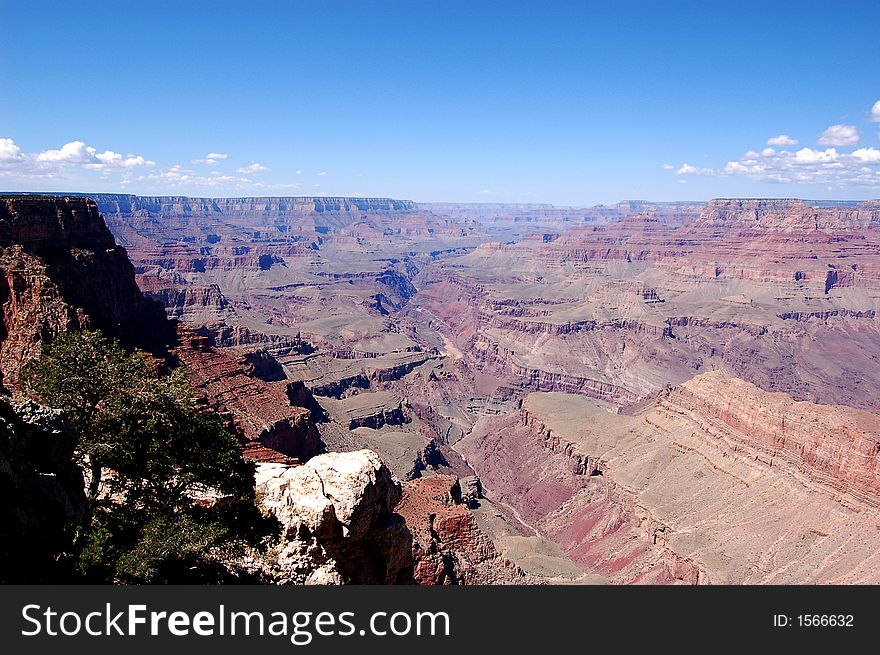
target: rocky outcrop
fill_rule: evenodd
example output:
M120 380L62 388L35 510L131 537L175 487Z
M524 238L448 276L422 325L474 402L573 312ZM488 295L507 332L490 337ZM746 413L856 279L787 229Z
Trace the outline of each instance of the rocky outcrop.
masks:
M167 322L159 304L143 297L135 282L133 269L124 248L117 246L93 202L84 198L29 196L0 196L0 311L3 315L0 330L0 369L8 386L15 389L20 367L39 352L40 346L62 331L73 329L98 329L127 343L151 350L162 349L174 339L173 326Z
M166 287L151 291L145 290L149 297L163 304L169 317L177 319L186 319L191 322L214 323L226 316L229 304L216 285L206 286Z
M54 582L59 579L58 560L61 553L68 548L76 528L82 521L87 508L82 470L74 462L75 435L68 430L57 413L29 402L16 405L7 397L0 397L0 536L0 583L25 583Z
M400 379L427 362L436 358L434 354L417 351L404 351L371 357L367 356L357 357L363 361L358 367L359 371L343 375L335 374L327 374L308 382L307 385L315 395L330 397L340 399L357 390L370 388L373 384L393 382Z
M254 351L236 353L211 346L209 338L182 327L180 331L180 346L175 349L174 353L183 369L187 380L208 406L229 419L230 425L240 435L245 445L245 455L260 461L288 461L288 457L302 462L323 451L324 447L314 421L314 407L293 405L291 401L298 396L300 402L315 403L306 389L298 387L293 396L289 395L289 382L283 377L267 381L265 357Z
M559 545L584 568L607 576L613 583L694 584L707 581L708 577L697 562L668 548L664 537L670 529L640 504L637 496L607 475L598 449L592 451L549 424L545 414L536 414L528 405L516 414L494 420L482 431L465 438L457 447L480 475L489 496L516 509L519 515L542 534ZM592 422L590 418L583 417L586 426ZM554 398L565 394L549 394Z
M428 585L523 584L528 583L528 578L522 570L500 554L491 539L478 526L462 495L461 485L458 478L442 475L407 481L403 487L403 497L395 510L404 517L413 535L413 570L416 583ZM470 502L476 501L479 496L476 481L468 489Z
M314 458L302 466L260 465L257 474L257 493L262 509L281 523L281 541L265 556L246 563L251 569L275 584L411 584L413 580L412 557L412 537L403 519L394 510L401 497L401 488L375 453L368 450L346 453L328 453Z

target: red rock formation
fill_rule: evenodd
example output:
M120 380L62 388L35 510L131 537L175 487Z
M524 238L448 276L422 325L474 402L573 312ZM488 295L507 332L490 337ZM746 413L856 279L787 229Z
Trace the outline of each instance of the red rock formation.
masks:
M826 487L826 492L856 506L880 507L880 415L843 406L831 407L808 402L797 402L785 393L767 393L746 382L716 373L706 373L671 391L658 405L665 410L690 418L706 433L739 455L762 462L808 483Z
M417 583L427 585L471 585L476 584L527 583L527 577L520 569L498 553L491 539L479 528L473 515L463 503L458 478L443 475L409 480L403 486L403 496L394 511L403 516L413 536L413 574Z
M0 368L8 385L14 389L21 366L39 352L40 346L62 331L73 329L99 329L130 344L149 349L159 348L173 340L173 327L166 321L160 305L143 297L134 280L134 271L124 248L117 246L92 201L82 198L27 196L0 197L0 307L2 311L2 332L0 336Z
M267 381L255 376L253 366L244 352L237 357L226 350L211 347L209 338L182 327L180 331L180 345L174 352L184 369L187 380L199 394L203 395L208 405L228 417L245 442L245 455L259 461L289 462L291 458L304 462L324 449L314 422L311 409L292 405L288 393L289 381ZM303 393L305 389L298 389L298 393Z
M880 457L880 416L850 408L792 401L786 394L764 392L750 383L709 372L669 391L632 417L616 413L585 399L559 394L531 394L519 412L491 421L456 445L480 475L489 497L512 505L524 519L562 547L579 563L607 575L614 582L728 582L871 582L879 579L871 558L880 546L875 524L880 496L877 468Z
M801 232L823 231L830 232L867 229L880 227L880 202L869 201L855 207L832 207L816 208L798 199L716 199L708 203L697 220L690 223L684 231L686 233L702 231L711 228L735 229L746 231Z
M586 568L606 574L614 583L695 584L707 578L697 563L667 548L663 536L667 528L638 504L634 495L600 473L602 465L596 456L579 451L576 445L556 433L526 410L519 413L493 421L484 433L464 439L459 448L470 461L486 484L487 495L514 507L522 518L564 549L576 561Z

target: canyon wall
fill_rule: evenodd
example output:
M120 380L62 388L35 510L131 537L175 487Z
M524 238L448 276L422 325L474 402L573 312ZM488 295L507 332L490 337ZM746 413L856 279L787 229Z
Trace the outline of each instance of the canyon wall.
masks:
M558 235L535 234L512 243L487 242L463 256L431 263L415 280L420 292L408 305L409 316L430 330L440 330L479 370L510 379L533 390L574 392L621 405L636 404L670 384L679 384L700 373L714 370L745 379L769 391L784 391L799 400L850 405L872 410L880 409L880 378L874 363L880 354L880 236L877 201L817 208L797 200L718 200L707 203L698 216L682 224L657 215L632 215L607 225L574 227Z
M124 248L116 245L93 201L82 198L15 196L0 197L0 306L2 313L0 340L0 367L6 384L15 387L21 365L39 353L41 344L50 341L59 332L71 329L99 329L129 344L152 350L166 346L173 340L173 327L166 320L160 304L144 298L135 282L133 269Z
M786 394L765 392L748 383L709 372L661 395L649 406L631 417L585 398L561 394L531 393L519 412L485 422L457 446L481 475L488 496L509 504L548 537L562 546L575 560L608 576L613 582L746 583L877 583L879 536L875 528L878 517L877 461L880 456L880 416L854 409L795 402Z

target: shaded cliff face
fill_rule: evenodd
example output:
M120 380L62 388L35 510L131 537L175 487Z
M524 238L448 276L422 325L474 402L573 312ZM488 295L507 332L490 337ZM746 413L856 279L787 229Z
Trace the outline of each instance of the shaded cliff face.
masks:
M93 201L81 198L27 196L0 197L0 311L3 315L0 330L0 367L7 385L14 388L22 365L38 353L41 345L62 331L73 329L99 329L130 344L151 350L159 349L173 340L173 326L166 320L161 304L144 298L134 280L134 271L124 248L116 245Z
M69 546L72 530L83 518L87 506L82 473L73 460L76 437L68 431L57 413L30 403L15 405L6 397L0 397L0 534L0 583L22 583L51 582L57 580L58 556Z

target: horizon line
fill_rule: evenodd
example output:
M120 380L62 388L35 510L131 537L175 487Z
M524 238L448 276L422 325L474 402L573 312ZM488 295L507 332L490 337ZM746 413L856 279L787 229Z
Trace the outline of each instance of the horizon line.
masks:
M377 200L411 203L418 205L452 204L457 205L542 206L563 209L588 209L598 207L609 207L625 203L671 204L706 203L716 200L775 200L835 203L867 203L880 201L880 197L861 199L847 199L813 198L790 196L717 196L701 199L654 200L641 198L626 198L610 203L599 203L588 205L557 204L550 202L508 202L439 200L423 201L390 196L313 195L237 195L203 196L180 194L142 194L126 192L42 191L0 191L0 196L49 196L58 197L125 196L139 198L184 198L192 200L261 199L280 199Z

